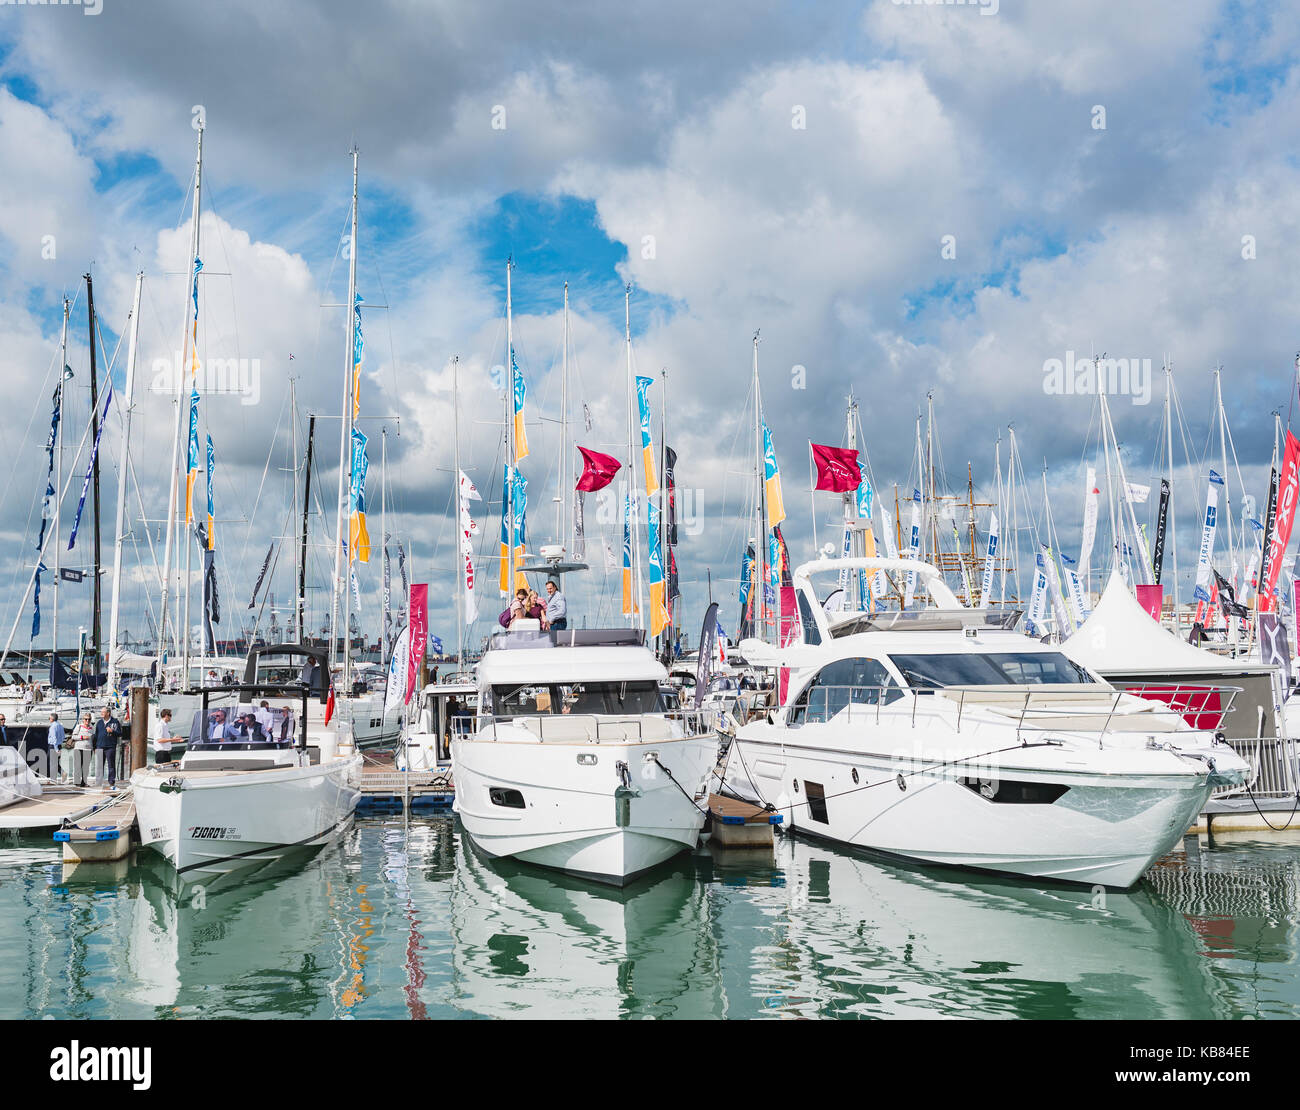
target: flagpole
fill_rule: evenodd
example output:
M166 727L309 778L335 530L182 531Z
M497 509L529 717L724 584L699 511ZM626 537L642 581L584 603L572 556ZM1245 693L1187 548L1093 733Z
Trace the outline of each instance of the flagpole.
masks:
M132 307L125 385L125 396L122 411L122 429L117 494L112 593L110 603L110 623L108 653L107 684L110 691L115 689L117 675L116 656L121 588L121 573L125 518L127 476L133 403L134 380L138 350L139 319L142 294L143 271L139 271L137 277Z
M53 518L54 552L54 599L52 624L51 680L53 677L53 663L57 659L58 641L58 623L60 604L61 543L58 538L61 526L62 449L63 443L65 382L67 361L67 337L70 309L70 304L66 294L63 299L63 316L58 377L58 402L59 418L55 444L55 460L56 472L55 485L56 495ZM96 414L92 413L92 424Z
M514 491L516 479L515 471L517 464L513 423L515 380L515 361L513 347L512 301L512 275L513 263L511 255L507 260L506 289L507 359L508 386L506 392L506 417L505 424L507 471L505 485L507 521L507 553L506 598L513 598L515 590L515 560L516 538Z
M179 505L178 500L179 457L182 424L185 413L183 402L191 332L190 323L190 304L191 288L185 288L182 345L177 372L175 403L176 410L172 450L167 529L165 541L157 656L157 679L160 687L164 678L163 664L169 604L173 581L173 554ZM191 281L196 283L195 262L198 257L200 237L202 154L204 129L203 122L199 117L192 211L190 250L188 260ZM181 677L181 689L188 685L189 677L187 668ZM174 635L173 643L179 646Z
M814 554L816 558L820 553L817 542L815 498L816 487L815 466L812 448L812 442L808 440L809 452L808 456L810 468L810 510L812 521L812 532L814 544Z
M381 545L381 550L386 551L387 534L386 529L386 442L387 432L386 427L381 428ZM389 592L381 590L382 595L381 638L381 662L386 665L388 661L388 633L390 618Z
M629 442L629 473L628 478L631 503L635 511L635 517L639 517L640 492L634 477L633 432L632 409L636 386L632 363L632 351L630 333L630 297L631 283L625 286L625 336L628 386L629 422L628 430ZM631 557L635 591L635 605L634 618L641 628L645 631L645 608L641 570L639 519L631 537ZM648 544L648 497L647 493L647 540ZM636 408L639 416L639 394Z
M457 525L456 559L458 586L456 593L457 611L456 616L457 638L457 671L463 670L464 665L463 650L463 633L465 621L465 581L464 564L466 557L461 545L469 542L464 533L464 523L462 516L463 496L461 490L461 468L459 434L458 355L454 355L452 360L453 378L453 431Z
M1175 471L1172 430L1173 411L1172 406L1172 364L1166 359L1165 369L1166 377L1166 443L1169 473L1170 492L1168 509L1169 515L1168 522L1174 573L1171 592L1171 607L1175 635L1180 633L1180 615L1178 597L1179 583L1177 553L1177 536L1174 493Z
M755 552L756 586L755 609L757 638L761 641L765 640L767 614L766 591L768 570L767 557L767 539L765 527L765 455L762 432L762 411L758 362L759 329L755 331L752 343L752 364L755 406L756 464L757 482Z

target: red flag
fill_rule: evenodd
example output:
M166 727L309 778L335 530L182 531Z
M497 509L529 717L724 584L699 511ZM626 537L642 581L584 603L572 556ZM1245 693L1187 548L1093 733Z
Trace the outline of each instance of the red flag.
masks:
M332 682L329 690L324 720L324 724L328 725L332 717L335 710L335 691Z
M852 492L858 488L861 482L861 475L858 464L858 453L856 449L831 447L826 445L810 443L817 471L816 489L840 493Z
M1290 540L1300 495L1300 442L1288 429L1282 470L1278 482L1275 522L1267 556L1265 580L1260 584L1258 595L1258 608L1260 612L1275 612L1277 583L1284 554Z
M1136 598L1139 603L1158 624L1160 620L1164 588L1160 585L1135 585Z
M609 485L621 465L616 458L578 446L578 450L582 454L584 462L584 470L575 487L577 491L591 492L599 490Z
M415 690L417 673L425 655L427 643L427 584L412 584L410 591L409 623L410 633L406 694L407 704Z

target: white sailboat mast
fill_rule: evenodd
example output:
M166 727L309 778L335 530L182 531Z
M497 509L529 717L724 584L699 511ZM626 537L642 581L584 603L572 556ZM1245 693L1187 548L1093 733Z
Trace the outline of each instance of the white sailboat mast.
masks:
M199 120L191 222L191 242L187 270L190 279L185 286L181 356L177 371L174 436L172 450L168 518L164 549L164 559L157 653L159 682L163 677L162 667L173 578L172 562L178 515L180 449L183 423L187 410L184 387L189 360L191 329L191 281L197 280L194 271L195 259L199 256L201 203L202 159L204 127ZM181 678L182 687L189 682L188 665ZM183 638L187 656L189 636L186 628Z
M63 430L65 422L64 404L67 357L67 338L70 308L70 303L66 295L63 300L63 316L60 351L60 364L58 372L58 399L59 419L55 445L55 466L56 477L54 486L56 493L52 526L54 538L54 557L53 578L55 589L52 622L52 662L57 657L58 643L58 628L61 588L60 581L61 559L61 511Z
M755 637L765 641L767 619L766 588L768 575L766 517L765 454L762 432L763 417L758 362L758 351L760 333L757 329L753 338L752 368L755 404L756 464L757 491L756 506L755 557Z
M122 415L122 430L118 473L112 595L110 602L110 619L107 680L108 689L116 689L117 669L116 661L121 591L122 554L124 538L127 480L133 400L134 381L138 350L138 339L143 277L142 270L137 276L132 308Z
M331 655L337 660L340 626L343 638L342 655L343 684L346 691L350 686L350 632L349 625L350 603L349 579L352 553L348 552L346 566L343 556L344 537L349 518L347 508L352 478L351 453L351 436L353 425L354 330L355 311L358 215L358 150L354 147L351 151L353 170L348 292L345 307L345 357L340 446L340 462L336 524L335 562L331 616Z

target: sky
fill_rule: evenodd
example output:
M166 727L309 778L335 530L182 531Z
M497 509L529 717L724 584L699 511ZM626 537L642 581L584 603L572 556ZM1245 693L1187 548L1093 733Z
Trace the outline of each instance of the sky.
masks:
M1078 553L1086 465L1103 467L1098 396L1057 389L1049 368L1099 354L1134 360L1132 387L1108 400L1129 481L1173 479L1181 596L1189 597L1208 468L1224 469L1213 371L1221 369L1232 519L1266 499L1276 411L1286 426L1295 400L1300 28L1284 4L1174 0L1123 3L753 3L748 5L479 3L99 0L92 4L0 5L0 424L10 465L0 480L0 631L20 649L30 644L33 574L65 295L70 306L60 542L65 548L88 456L77 448L90 418L85 272L93 273L102 356L121 398L134 277L144 273L123 551L121 631L136 639L156 620L176 410L168 374L192 319L188 259L197 120L204 121L198 353L206 366L234 359L234 388L204 394L200 422L218 457L214 494L223 635L289 606L294 577L294 493L310 414L316 414L307 596L314 629L328 621L345 358L351 152L359 149L357 268L365 339L360 427L369 438L369 531L401 541L413 580L431 583L431 631L448 646L456 641L455 458L479 488L481 619L464 633L477 644L501 605L494 583L502 440L506 260L512 257L513 339L529 392L529 547L557 540L555 497L577 474L561 475L564 282L569 282L569 430L578 444L626 456L625 286L634 373L652 376L687 515L679 548L683 628L693 641L711 589L731 630L742 545L753 532L753 359L756 330L762 403L781 466L794 562L837 540L837 499L809 491L808 441L842 444L848 394L858 398L862 451L885 507L917 485L916 422L932 396L940 488L994 500L1014 432L1022 469L1016 550L1024 585L1049 512L1061 550ZM619 622L602 546L622 543L613 500L587 503L590 575L568 584L577 623ZM103 439L105 598L110 591L122 413L114 407ZM59 645L71 647L88 620L89 583L61 587ZM379 634L379 558L358 568L362 628ZM1179 399L1172 466L1161 458L1167 381ZM274 542L265 608L247 608L256 575ZM88 521L62 566L91 567ZM54 591L43 575L41 647L49 644Z

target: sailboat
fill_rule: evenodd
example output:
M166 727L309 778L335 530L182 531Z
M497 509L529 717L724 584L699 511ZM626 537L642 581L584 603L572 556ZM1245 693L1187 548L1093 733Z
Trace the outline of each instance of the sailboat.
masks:
M475 675L480 705L472 732L452 736L450 747L456 785L455 810L474 845L489 857L509 857L620 887L697 843L707 808L707 781L717 756L717 741L694 714L669 711L661 689L668 672L647 647L634 510L633 395L638 399L647 490L655 485L645 389L633 380L629 289L624 293L628 386L628 495L625 500L624 593L625 628L578 628L572 613L568 629L543 631L538 622L520 618L493 634ZM506 265L507 345L511 379L507 394L507 455L503 517L503 581L511 593L524 573L564 574L585 571L586 565L566 559L563 544L541 549L541 561L522 562L523 532L515 523L524 506L516 503L514 474L528 447L522 433L524 388L514 355L510 262ZM657 505L651 500L646 511L651 605L663 605ZM655 613L651 623L657 632L662 616Z

